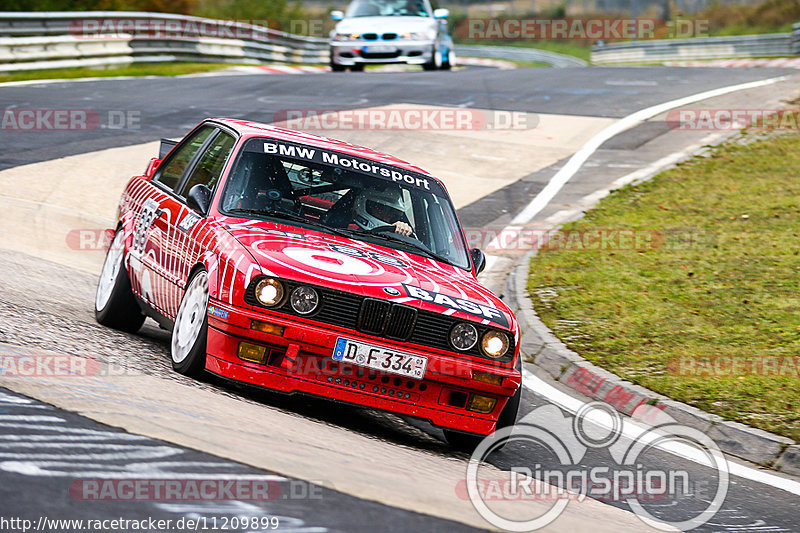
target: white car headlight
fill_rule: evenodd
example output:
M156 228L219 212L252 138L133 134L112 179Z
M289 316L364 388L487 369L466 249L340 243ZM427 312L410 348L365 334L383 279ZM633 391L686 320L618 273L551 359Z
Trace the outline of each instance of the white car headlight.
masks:
M273 307L282 302L285 291L283 283L278 280L271 278L264 278L257 283L254 290L254 294L259 303L267 307Z
M506 333L496 330L489 330L483 336L481 344L481 348L484 354L495 359L499 358L506 354L510 345L509 337Z
M436 29L431 29L426 31L406 32L400 35L401 38L409 40L430 40L435 39L436 35Z

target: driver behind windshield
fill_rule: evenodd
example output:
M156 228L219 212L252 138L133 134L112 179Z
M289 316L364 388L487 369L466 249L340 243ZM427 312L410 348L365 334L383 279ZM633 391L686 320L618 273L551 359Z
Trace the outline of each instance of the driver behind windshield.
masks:
M391 183L380 186L368 187L359 191L353 205L353 223L362 229L368 231L387 226L394 226L394 232L404 236L412 236L413 230L406 216L406 208L401 189L398 185Z

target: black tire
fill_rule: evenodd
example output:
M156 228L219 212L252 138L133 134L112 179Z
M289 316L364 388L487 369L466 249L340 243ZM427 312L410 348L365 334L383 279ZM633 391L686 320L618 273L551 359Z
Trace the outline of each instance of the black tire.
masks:
M170 354L173 369L179 373L189 376L198 376L204 372L207 353L207 342L208 320L207 312L208 300L208 273L202 269L194 273L187 284L176 318L170 345ZM203 302L194 302L194 296L189 293L196 289L196 283L205 283L205 297ZM186 333L180 331L183 326L194 328L198 326L194 319L199 319L198 313L202 313L202 322L196 332L188 329ZM189 323L184 323L184 313L188 316Z
M360 72L364 71L365 64L355 64L349 67L352 72Z
M438 70L440 67L436 63L436 47L435 45L432 51L431 60L428 62L422 64L423 70L427 71L431 71Z
M451 70L453 65L453 63L451 59L453 55L452 49L448 49L448 52L446 58L443 58L441 68L441 70Z
M96 321L102 325L130 333L136 333L141 327L145 318L132 292L129 278L125 267L124 256L124 245L121 241L125 236L120 228L115 235L106 257L98 284L97 292L95 300L95 313ZM115 276L110 283L110 292L101 303L101 284L107 272L107 268L117 268ZM113 261L118 264L114 265L108 261ZM111 256L119 254L116 259ZM104 287L107 291L109 287ZM117 247L121 246L121 250Z
M332 72L343 72L346 70L346 66L340 65L332 62L331 61L330 66Z

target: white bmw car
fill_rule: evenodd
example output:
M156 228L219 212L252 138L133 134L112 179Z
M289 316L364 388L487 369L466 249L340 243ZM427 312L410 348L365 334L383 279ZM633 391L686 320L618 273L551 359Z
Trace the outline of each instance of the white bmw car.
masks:
M330 64L333 71L344 71L347 67L354 71L360 71L368 64L404 63L422 65L425 70L450 69L455 61L452 39L448 32L446 20L450 12L446 9L433 10L428 0L354 0L344 13L335 10L330 14L338 22L331 34Z

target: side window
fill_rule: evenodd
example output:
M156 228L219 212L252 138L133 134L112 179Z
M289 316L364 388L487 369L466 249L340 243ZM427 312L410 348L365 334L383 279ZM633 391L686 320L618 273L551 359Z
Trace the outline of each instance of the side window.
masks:
M214 130L214 128L206 126L195 133L193 137L174 154L154 179L170 189L174 189L185 169L205 141Z
M201 184L206 185L209 189L213 189L220 176L235 143L235 137L221 131L212 142L196 164L186 183L178 194L182 197L186 197L188 193L194 185Z

